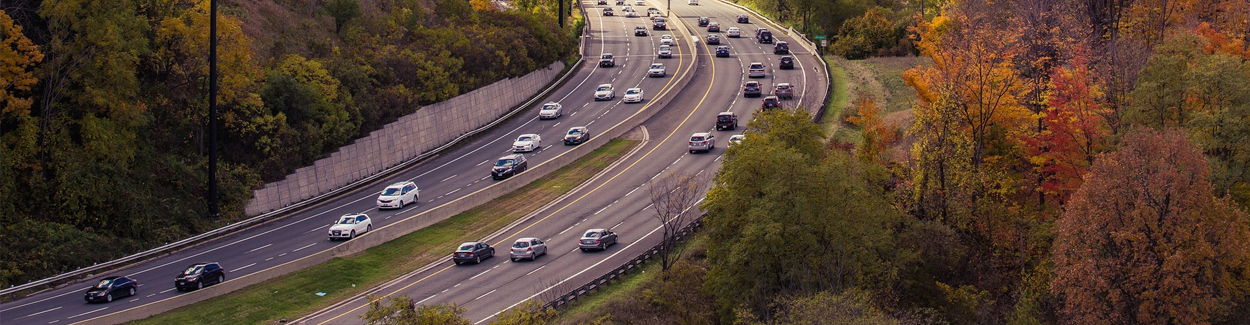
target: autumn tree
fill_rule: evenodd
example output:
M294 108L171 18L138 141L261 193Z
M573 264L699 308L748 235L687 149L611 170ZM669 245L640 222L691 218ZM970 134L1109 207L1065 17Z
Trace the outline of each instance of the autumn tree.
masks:
M880 115L881 111L873 97L864 93L859 93L854 103L857 115L846 118L847 122L860 127L861 140L856 154L861 160L873 162L882 161L881 155L892 146L896 139L896 131L884 123Z
M324 12L334 18L335 33L340 33L342 29L345 25L361 16L361 5L359 0L329 0L325 5Z
M1060 312L1065 322L1091 324L1099 323L1190 324L1219 321L1232 306L1244 301L1250 284L1250 218L1230 200L1214 197L1207 163L1200 150L1189 141L1182 130L1170 128L1162 131L1140 130L1126 134L1118 151L1099 156L1084 183L1073 196L1056 225L1056 237L1052 252L1055 266L1051 289L1061 301Z
M1062 204L1078 188L1097 154L1109 147L1110 130L1104 119L1106 109L1099 99L1103 97L1101 91L1083 59L1077 59L1070 67L1053 69L1051 78L1051 86L1045 111L1041 116L1042 130L1036 137L1027 138L1030 159L1042 179L1037 192Z
M31 115L32 95L32 87L39 81L35 76L35 66L42 61L44 56L37 46L23 33L21 26L17 25L4 10L0 10L0 146L3 150L4 169L15 168L29 172L38 167L32 159L37 152L37 119ZM0 213L9 214L14 212L8 208L0 208ZM4 183L13 181L13 177L5 177ZM16 185L9 185L4 188L10 188Z
M551 324L560 314L556 309L545 307L540 301L531 299L524 302L501 313L493 320L488 324L493 325L520 325L543 324Z

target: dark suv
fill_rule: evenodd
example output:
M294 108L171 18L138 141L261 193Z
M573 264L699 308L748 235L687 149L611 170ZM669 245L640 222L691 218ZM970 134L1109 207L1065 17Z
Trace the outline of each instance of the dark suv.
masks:
M779 69L794 69L794 58L789 56L785 56L780 59Z
M784 41L778 41L774 46L774 54L789 54L789 50L788 43Z
M773 43L773 38L771 32L767 30L762 30L757 33L757 42L761 44L769 44Z
M512 154L499 158L492 168L491 175L493 179L497 180L507 178L520 173L526 170L529 164L523 154Z
M603 53L599 62L599 67L615 67L615 59L613 53Z
M709 18L705 17L699 17L697 21L698 27L706 27L709 23L710 22Z
M175 286L178 291L185 291L203 288L203 287L224 282L225 278L224 276L225 270L215 261L210 263L198 263L190 265L175 278Z
M735 130L738 124L738 118L735 113L731 112L722 112L718 114L715 127L717 131L724 130Z
M122 276L111 276L102 279L85 293L85 301L89 303L104 301L102 302L110 302L117 298L129 296L133 296L136 292L137 288L137 282L129 278Z
M781 108L781 104L780 99L776 96L766 96L763 100L761 107L762 110Z
M762 91L760 83L757 81L747 81L744 85L743 93L745 97L758 97L762 95Z

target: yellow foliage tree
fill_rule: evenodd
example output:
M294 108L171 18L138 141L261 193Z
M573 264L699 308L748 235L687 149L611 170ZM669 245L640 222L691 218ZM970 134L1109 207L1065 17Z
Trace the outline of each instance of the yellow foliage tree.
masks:
M19 93L29 91L39 80L33 76L33 67L43 59L43 55L38 48L23 34L21 26L17 25L5 11L0 10L0 106L4 115L28 115L32 100L27 96L23 96Z

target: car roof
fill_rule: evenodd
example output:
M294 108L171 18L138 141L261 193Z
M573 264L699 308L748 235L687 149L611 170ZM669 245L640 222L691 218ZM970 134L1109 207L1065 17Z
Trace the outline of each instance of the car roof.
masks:
M718 113L718 116L724 116L731 115L735 115L735 113L726 111L728 112L722 112Z
M595 228L593 229L589 229L583 232L583 233L594 232L599 232L606 231L606 229L599 228Z
M522 237L524 238L519 238L515 241L517 242L524 241L528 241L536 239L539 239L535 237Z
M473 241L469 241L471 242L465 242L459 245L462 245L460 246L469 245L475 245L481 242Z
M626 90L628 91L641 91L641 88L630 88L628 89Z
M753 84L758 85L759 83L758 81L750 80L752 81L748 81L745 83L749 85Z
M694 133L692 136L692 137L697 136L701 136L708 137L712 135L708 132L701 132L699 133Z
M510 154L499 158L502 159L516 159L521 158L524 156L521 154Z
M612 84L601 84L597 87L603 87L605 86L612 87Z
M791 84L789 83L778 83L777 86L791 86Z

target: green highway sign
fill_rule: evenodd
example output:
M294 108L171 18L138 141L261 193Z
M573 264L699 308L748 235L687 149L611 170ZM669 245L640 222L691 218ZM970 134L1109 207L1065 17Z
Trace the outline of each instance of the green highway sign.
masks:
M824 35L816 35L815 38L817 40L822 40L826 39L826 36Z

